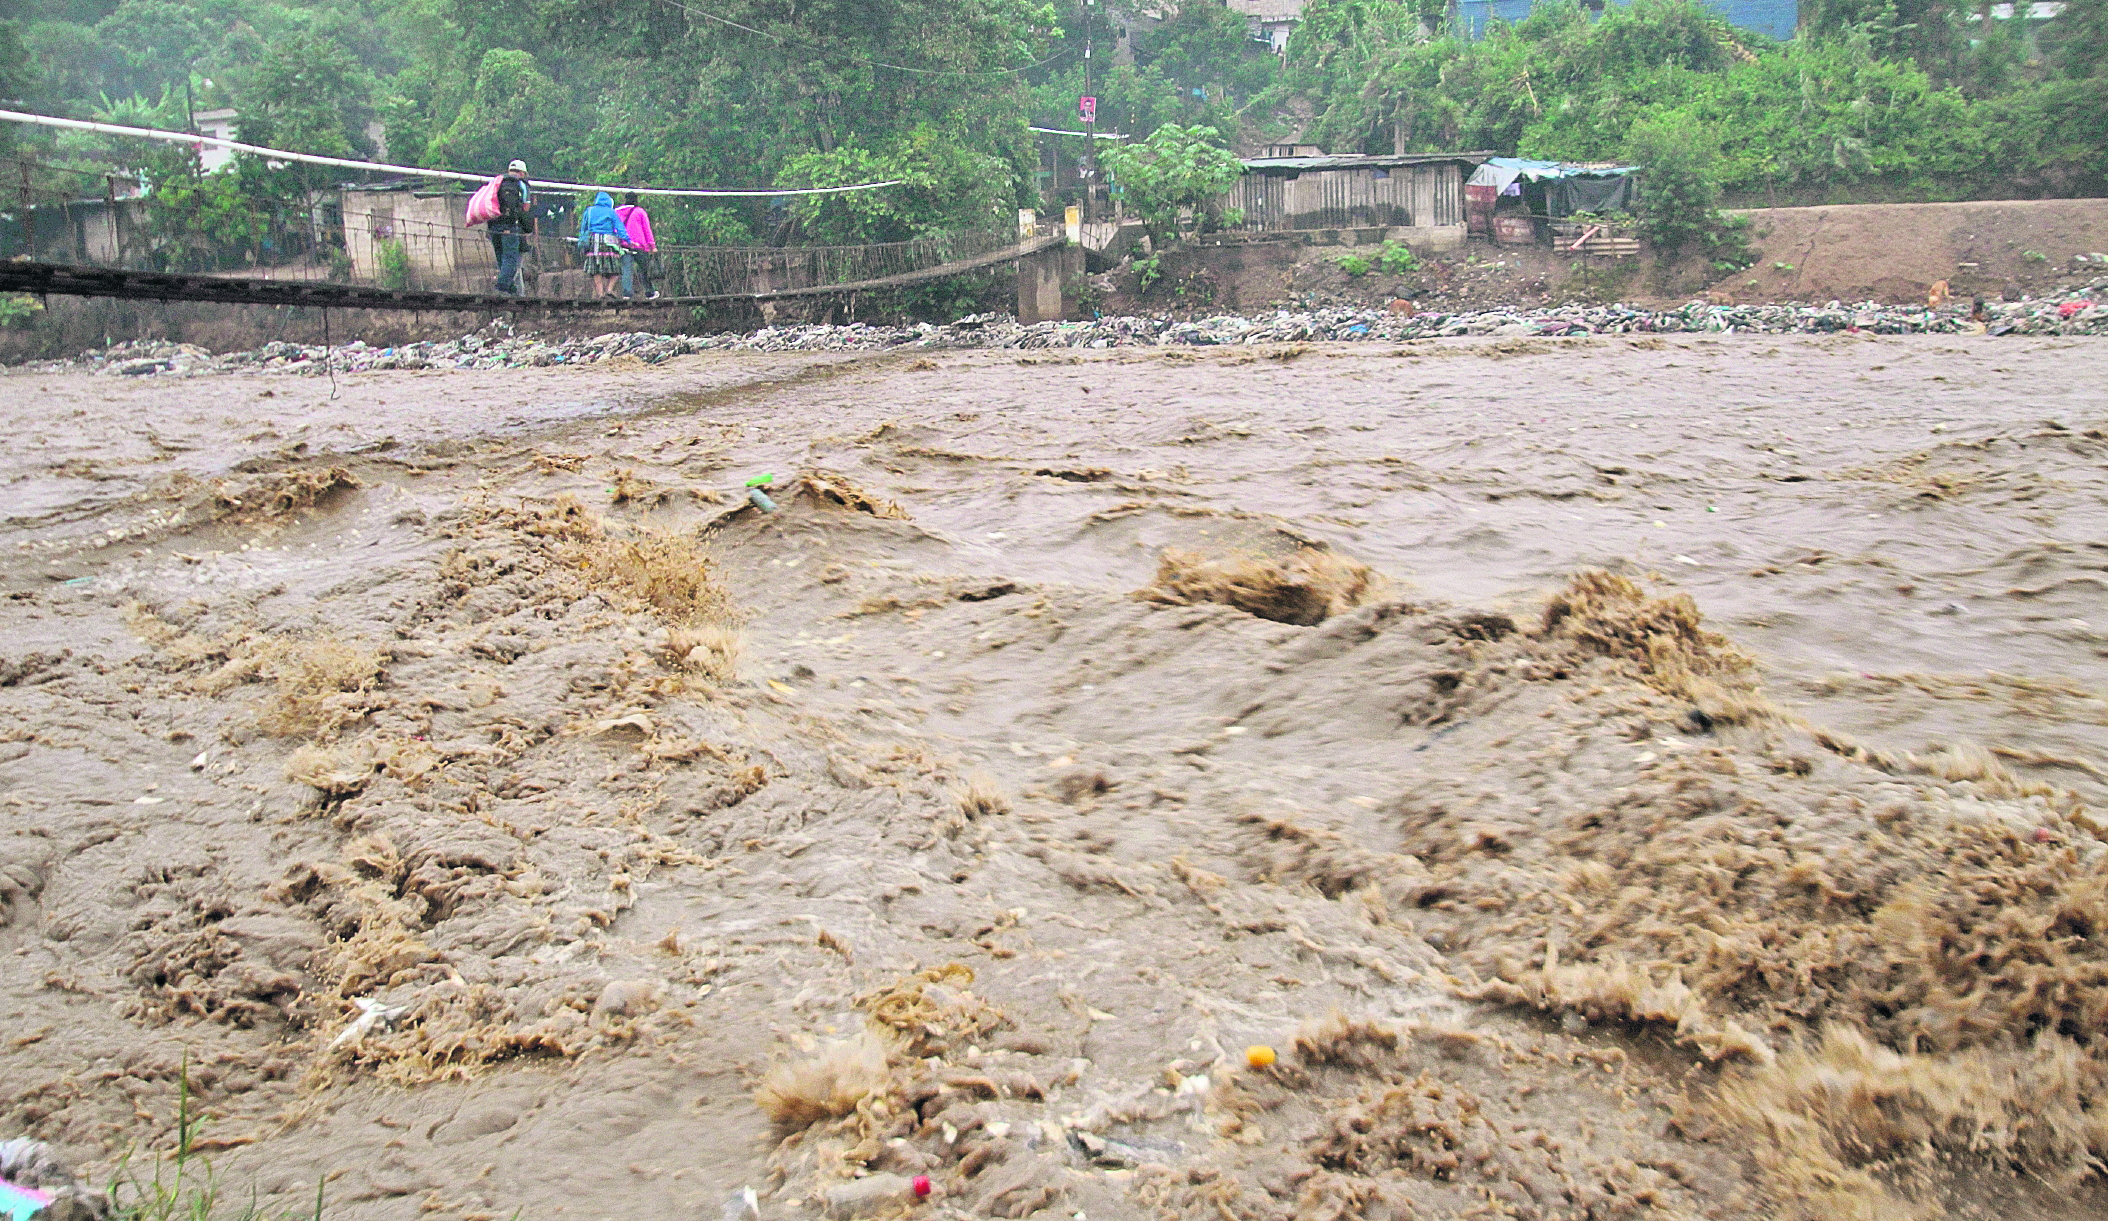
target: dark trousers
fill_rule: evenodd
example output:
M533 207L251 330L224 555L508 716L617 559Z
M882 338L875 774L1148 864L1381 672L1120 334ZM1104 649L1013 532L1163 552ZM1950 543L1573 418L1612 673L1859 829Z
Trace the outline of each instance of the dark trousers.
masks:
M641 291L648 295L655 289L651 266L652 254L645 252L627 251L623 253L620 290L622 297L631 297L634 291Z
M519 276L523 235L517 231L493 229L489 234L497 264L496 291L506 295L520 295Z

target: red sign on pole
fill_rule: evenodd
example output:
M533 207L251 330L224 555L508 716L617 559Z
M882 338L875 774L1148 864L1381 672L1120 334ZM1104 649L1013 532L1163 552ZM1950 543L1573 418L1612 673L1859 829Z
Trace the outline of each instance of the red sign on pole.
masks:
M1079 114L1083 122L1094 122L1097 103L1097 98L1093 96L1081 96L1079 100Z

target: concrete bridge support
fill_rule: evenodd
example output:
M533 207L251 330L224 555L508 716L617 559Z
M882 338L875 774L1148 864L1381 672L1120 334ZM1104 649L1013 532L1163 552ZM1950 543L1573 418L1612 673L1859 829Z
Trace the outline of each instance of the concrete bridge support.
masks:
M1019 259L1017 263L1018 294L1017 317L1022 325L1071 318L1077 312L1074 291L1085 271L1084 250L1080 245L1070 244L1048 249Z

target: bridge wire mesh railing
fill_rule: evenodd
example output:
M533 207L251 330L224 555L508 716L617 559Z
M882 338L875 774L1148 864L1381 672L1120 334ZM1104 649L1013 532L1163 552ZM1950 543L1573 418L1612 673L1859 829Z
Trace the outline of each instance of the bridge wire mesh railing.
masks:
M409 292L487 293L494 290L497 255L486 229L463 224L466 193L349 185L316 191L303 198L258 200L250 214L231 224L224 200L184 200L168 193L138 194L133 174L59 166L27 158L0 158L0 258L149 272L181 272L367 286ZM741 296L884 280L1007 249L1019 240L1014 232L991 230L950 233L891 243L845 246L663 246L647 260L651 284L664 297ZM522 242L521 291L533 297L572 299L592 295L573 237L576 213L558 213Z
M665 246L659 251L660 292L677 296L704 296L774 292L821 286L870 282L911 274L1005 249L1018 243L1016 234L990 230L958 232L894 243L847 246L755 247Z

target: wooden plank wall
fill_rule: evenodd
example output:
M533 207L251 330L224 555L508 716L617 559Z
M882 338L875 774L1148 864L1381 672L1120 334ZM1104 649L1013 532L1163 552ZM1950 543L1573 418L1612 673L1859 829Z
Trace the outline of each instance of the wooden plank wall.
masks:
M1225 205L1244 210L1244 230L1266 230L1451 226L1464 224L1462 173L1456 164L1440 163L1398 167L1379 178L1373 169L1337 169L1306 172L1294 178L1270 174L1246 174L1229 193Z

